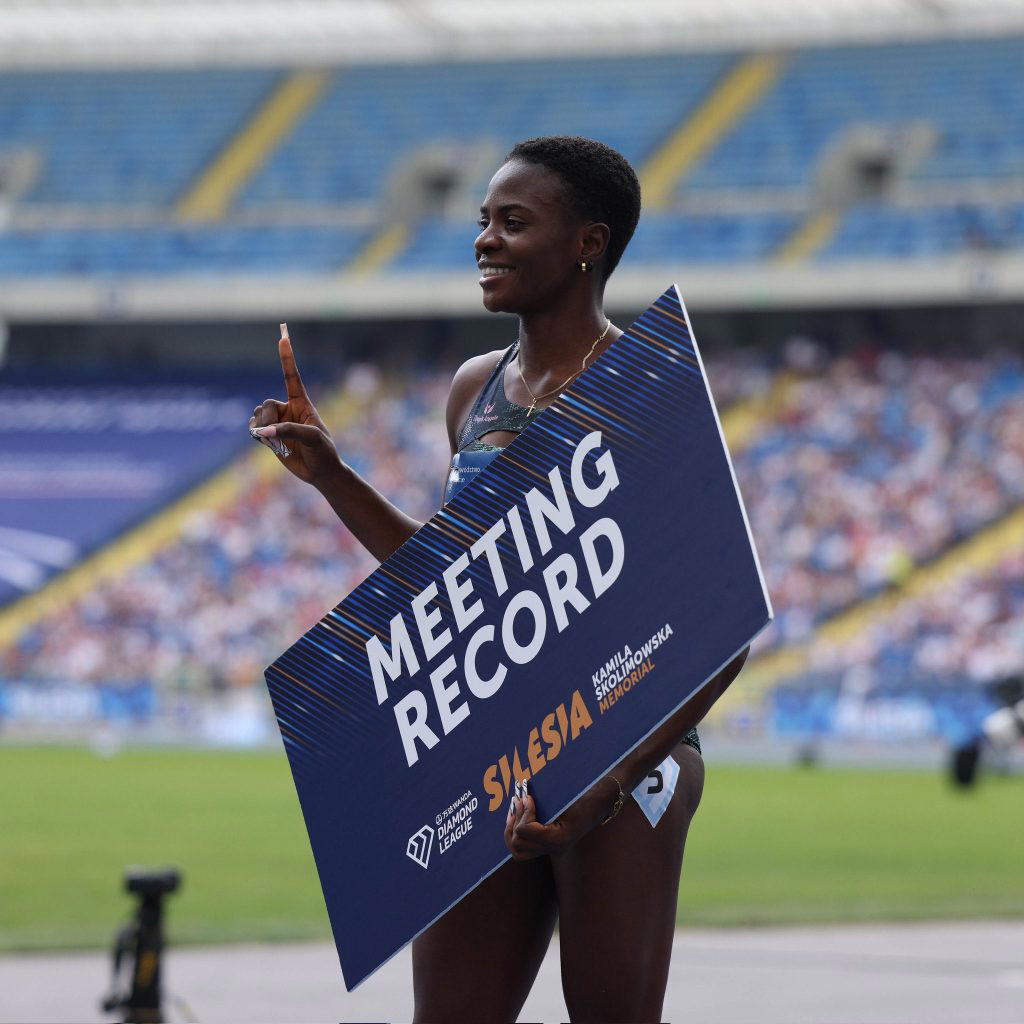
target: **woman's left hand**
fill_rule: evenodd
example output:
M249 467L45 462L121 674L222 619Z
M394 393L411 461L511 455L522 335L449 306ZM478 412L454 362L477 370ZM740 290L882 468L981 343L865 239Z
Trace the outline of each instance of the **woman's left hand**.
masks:
M507 818L504 836L507 847L515 860L527 860L541 855L558 853L566 849L585 835L606 818L613 808L618 792L615 782L606 775L567 808L558 818L546 825L537 820L535 800L526 790L525 783L520 788L519 794L514 795Z

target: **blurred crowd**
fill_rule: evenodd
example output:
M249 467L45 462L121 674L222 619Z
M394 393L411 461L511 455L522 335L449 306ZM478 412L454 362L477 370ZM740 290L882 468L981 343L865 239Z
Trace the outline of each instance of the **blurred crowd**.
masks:
M1008 353L991 353L983 358L904 354L867 348L833 359L807 339L791 342L784 355L787 368L796 374L781 406L736 459L737 474L748 507L778 619L764 641L770 645L805 640L822 618L900 582L917 566L999 518L1024 500L1024 359Z
M1024 669L1024 549L1006 550L989 571L970 571L951 579L945 579L922 596L905 599L846 641L838 644L820 640L811 645L809 671L819 679L830 676L842 685L871 689L887 689L897 685L923 687L934 681L965 686L994 682L1020 675Z
M725 408L787 381L773 413L733 458L778 618L760 642L761 650L806 640L819 621L902 580L916 567L1007 514L1024 499L1024 361L1006 353L953 357L870 350L835 356L808 339L796 339L774 357L739 351L709 359L708 372L719 406ZM262 685L262 669L376 566L317 492L281 471L268 477L249 466L236 498L223 508L193 513L178 541L28 628L0 654L0 677L10 680L67 680L129 685L151 680L169 705L187 714L196 699ZM909 600L844 646L812 650L815 671L870 665L889 680L923 676L981 681L1024 668L1024 554L1016 552L921 599ZM356 412L333 430L340 455L403 511L424 522L440 505L449 460L443 414L451 370L426 369L396 381L366 363L348 368L342 407Z
M0 676L7 679L72 680L125 685L151 680L172 701L176 694L187 709L195 696L251 686L261 680L264 667L373 570L376 564L316 491L281 471L268 479L250 464L239 468L244 477L237 497L221 509L196 511L186 522L181 538L150 559L92 589L83 597L23 632L14 645L0 652ZM437 374L406 382L401 390L383 381L374 367L359 365L350 369L344 387L346 404L358 410L354 423L332 432L342 457L407 513L424 521L437 507L446 473L444 425L438 414L447 393L447 383Z

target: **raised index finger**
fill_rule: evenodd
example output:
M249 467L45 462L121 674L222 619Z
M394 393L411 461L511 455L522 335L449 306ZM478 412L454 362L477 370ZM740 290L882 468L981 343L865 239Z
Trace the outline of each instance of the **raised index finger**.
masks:
M285 381L287 395L289 400L296 399L309 400L298 371L286 325L282 325L282 336L279 342L279 353Z

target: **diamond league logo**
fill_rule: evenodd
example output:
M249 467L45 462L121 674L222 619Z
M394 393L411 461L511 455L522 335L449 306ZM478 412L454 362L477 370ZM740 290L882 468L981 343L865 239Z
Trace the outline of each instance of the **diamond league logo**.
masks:
M406 852L409 857L425 869L427 868L433 843L434 831L429 825L425 825L409 838Z

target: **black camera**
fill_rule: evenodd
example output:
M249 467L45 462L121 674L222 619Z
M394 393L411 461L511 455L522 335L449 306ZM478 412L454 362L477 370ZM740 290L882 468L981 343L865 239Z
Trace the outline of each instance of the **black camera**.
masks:
M125 870L124 885L127 892L148 896L166 895L175 892L179 887L181 880L181 874L177 869L169 868L152 870L136 867L130 867Z
M163 924L164 898L178 889L182 879L180 871L172 867L150 869L133 866L126 869L123 878L124 889L137 898L134 917L116 933L112 955L112 974L111 993L101 1001L101 1007L106 1013L123 1011L123 1020L132 1024L157 1024L164 1019L161 1007L161 962L164 945Z

